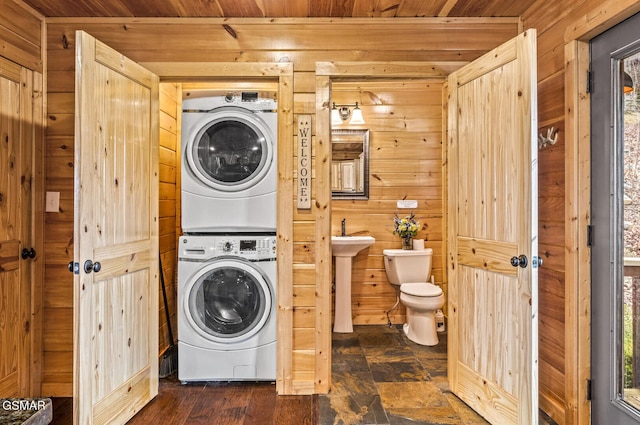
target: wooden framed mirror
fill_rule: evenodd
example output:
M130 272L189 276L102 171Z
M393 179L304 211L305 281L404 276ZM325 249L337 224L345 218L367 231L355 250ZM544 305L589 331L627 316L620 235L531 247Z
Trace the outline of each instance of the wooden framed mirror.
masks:
M370 131L366 129L333 129L331 133L332 158L331 177L332 199L369 199L369 139Z

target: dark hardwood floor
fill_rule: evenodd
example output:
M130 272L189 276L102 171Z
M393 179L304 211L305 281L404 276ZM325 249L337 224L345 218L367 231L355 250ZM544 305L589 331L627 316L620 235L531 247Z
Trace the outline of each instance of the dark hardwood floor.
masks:
M302 425L318 424L318 396L277 396L274 383L234 382L192 384L183 385L174 377L160 380L159 394L127 424L132 425L165 424L209 425L214 424L245 425L291 424ZM53 425L72 425L72 398L53 399Z
M182 385L175 376L160 380L159 395L129 421L129 425L161 424L214 425L228 424L233 425L362 425L366 424L395 425L488 425L486 421L460 400L450 391L447 376L447 342L445 334L441 335L439 345L431 347L421 346L408 340L400 326L372 325L357 325L350 334L333 333L332 338L332 387L329 394L309 396L277 396L274 383L229 382L192 384ZM71 399L53 399L54 425L72 425ZM557 425L542 410L539 425Z
M73 409L72 398L52 398L53 415L53 419L51 424L62 425L68 425L72 424L73 413Z

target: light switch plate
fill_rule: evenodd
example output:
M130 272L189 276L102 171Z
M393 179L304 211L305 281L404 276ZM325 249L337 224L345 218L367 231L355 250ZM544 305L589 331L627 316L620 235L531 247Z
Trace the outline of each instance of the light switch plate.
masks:
M418 201L416 200L398 200L397 203L397 208L402 209L414 209L418 207Z
M46 192L46 201L45 212L59 212L59 210L60 192Z

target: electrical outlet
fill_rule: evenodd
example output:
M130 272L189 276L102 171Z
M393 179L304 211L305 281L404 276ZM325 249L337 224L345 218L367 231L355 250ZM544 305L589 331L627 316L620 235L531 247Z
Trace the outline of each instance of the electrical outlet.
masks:
M46 201L45 212L59 212L60 192L46 192Z

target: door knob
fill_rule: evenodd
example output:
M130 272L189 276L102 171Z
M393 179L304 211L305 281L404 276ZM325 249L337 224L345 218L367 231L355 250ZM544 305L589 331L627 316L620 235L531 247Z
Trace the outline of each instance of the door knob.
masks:
M99 262L95 262L95 263L91 260L86 260L84 264L84 269L85 273L98 272L101 270L101 265Z
M517 267L526 268L528 264L528 260L526 256L527 255L522 254L521 255L517 257L515 256L511 258L510 262L513 267Z
M36 254L34 248L26 249L28 248L23 248L21 254L22 259L26 259L31 258L31 259L35 258Z

